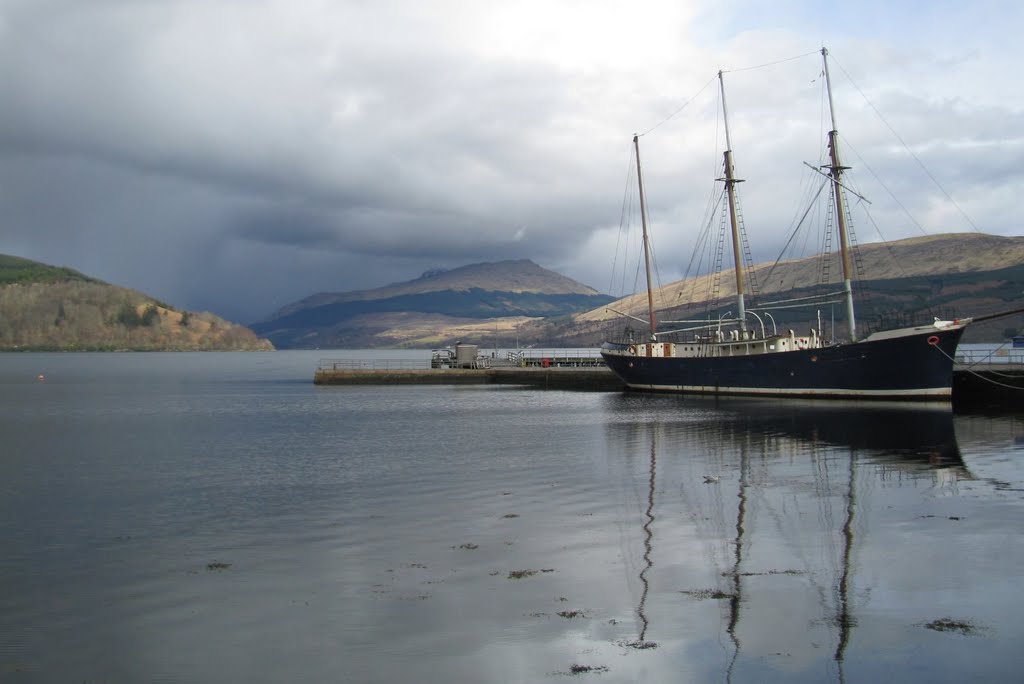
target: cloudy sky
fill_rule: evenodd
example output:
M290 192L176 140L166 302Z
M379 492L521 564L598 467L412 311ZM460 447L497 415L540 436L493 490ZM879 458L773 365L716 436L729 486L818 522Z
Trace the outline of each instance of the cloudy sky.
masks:
M784 184L820 152L820 46L829 47L840 131L852 147L845 159L871 182L877 175L886 185L864 189L885 239L967 230L1007 235L1023 233L1014 200L1024 195L1023 11L1019 3L869 0L846 4L785 0L759 2L707 0L431 0L0 0L0 252L63 265L191 310L207 310L246 324L313 292L370 288L415 277L427 269L524 257L609 292L634 132L643 132L642 151L662 280L681 275L717 168L714 74L724 69L733 142L755 258L774 259L794 215L797 192ZM880 237L870 223L858 234L864 243Z

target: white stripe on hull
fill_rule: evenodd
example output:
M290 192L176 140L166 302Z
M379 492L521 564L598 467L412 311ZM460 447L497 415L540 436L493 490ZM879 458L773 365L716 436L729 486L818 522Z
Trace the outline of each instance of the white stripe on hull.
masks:
M731 387L690 386L627 383L628 388L641 390L703 394L725 394L748 395L824 397L859 397L905 399L910 398L945 399L951 398L952 392L951 387L921 388L917 389L865 390L839 389L781 388Z

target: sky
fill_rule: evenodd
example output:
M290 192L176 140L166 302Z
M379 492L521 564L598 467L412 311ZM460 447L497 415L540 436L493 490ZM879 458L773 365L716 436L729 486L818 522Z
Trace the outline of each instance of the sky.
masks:
M1024 235L1013 202L1024 193L1024 48L1020 39L1024 10L1018 2L868 1L845 5L798 0L721 2L717 0L431 0L0 0L0 252L68 267L191 311L209 311L245 325L310 294L373 288L414 278L427 270L525 257L603 292L619 295L614 277L634 134L638 132L660 280L681 277L720 164L717 72L724 72L732 145L742 186L744 215L756 261L775 260L796 212L798 174L818 158L823 139L820 48L827 45L845 162L856 168L873 217L858 233L861 242L961 231Z

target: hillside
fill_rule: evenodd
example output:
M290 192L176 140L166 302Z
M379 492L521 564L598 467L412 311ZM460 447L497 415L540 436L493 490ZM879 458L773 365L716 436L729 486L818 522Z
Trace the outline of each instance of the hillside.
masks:
M1024 305L1024 238L967 233L935 235L859 247L863 271L856 284L858 319L865 330L902 323L929 321L934 317L971 317L1003 311ZM748 308L761 302L806 296L816 288L798 284L815 283L823 267L836 275L841 269L834 256L829 264L815 257L753 267L754 277L762 286L758 296L748 296ZM645 291L578 315L557 329L556 335L566 344L587 344L622 330L626 320L618 311L645 318L648 300ZM712 276L701 276L671 283L655 290L654 299L660 319L683 317L705 310L715 283ZM1006 328L1024 329L1024 317L1019 315L968 328L964 342L1001 341ZM717 299L723 311L730 308L735 292L733 273L731 269L720 274ZM776 314L777 324L789 327L811 325L797 313Z
M863 273L860 278L865 288L871 290L871 283L957 274L977 274L1011 268L1024 264L1024 238L968 233L927 236L861 246L859 250ZM777 265L767 263L754 266L754 279L763 285L763 294L788 292L807 284L816 282L823 264L834 274L842 270L834 254L830 262L825 265L816 257L781 262ZM701 276L667 284L655 290L654 295L656 308L671 308L678 302L704 302L713 287L713 276ZM617 301L612 308L635 315L643 315L647 306L646 291ZM718 291L721 298L735 297L733 270L722 271ZM579 322L590 322L617 318L616 314L603 307L578 316Z
M269 338L278 348L413 346L430 347L453 342L457 339L486 335L498 329L507 331L528 321L561 317L588 310L612 300L588 287L527 260L491 263L474 264L447 271L431 271L414 280L372 290L317 294L284 307L265 320L251 325L254 331Z
M638 329L644 325L621 316L621 311L645 320L647 299L645 291L613 302L583 285L524 260L472 265L449 271L428 273L414 280L368 291L317 294L285 307L252 328L281 347L309 348L352 347L437 347L460 340L491 346L593 346L621 334L627 323ZM1020 307L1024 298L1024 238L969 233L936 235L862 246L859 250L863 270L856 283L858 318L862 331L939 317L977 316ZM748 307L767 301L809 295L815 288L799 284L816 282L823 270L837 275L840 269L835 257L828 261L810 258L755 265L753 272L761 287L757 295L748 295ZM703 315L715 286L712 276L700 276L667 284L653 293L659 320L674 320ZM1001 341L1007 329L1024 329L1024 315L968 327L965 342ZM731 308L735 284L730 270L719 276L717 300L721 313ZM799 329L812 325L805 312L784 311L773 314L777 325ZM828 325L842 314L827 310L821 312Z
M0 351L52 350L57 351L132 350L158 351L163 350L272 350L269 341L259 339L248 329L228 322L212 314L180 311L136 291L108 284L67 268L50 266L18 257L0 255Z
M24 258L0 254L0 286L17 284L72 282L101 282L72 269L47 265Z
M271 315L267 320L276 320L302 310L307 310L334 304L360 301L364 302L397 299L404 297L420 297L432 293L454 292L463 293L477 291L523 295L532 294L536 295L599 296L596 290L555 272L545 269L526 259L472 264L449 270L435 270L426 272L416 279L369 290L316 294L284 307Z

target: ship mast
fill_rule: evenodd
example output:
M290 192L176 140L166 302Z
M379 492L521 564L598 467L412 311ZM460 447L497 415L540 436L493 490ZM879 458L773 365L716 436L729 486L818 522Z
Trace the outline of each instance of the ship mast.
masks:
M724 153L725 181L727 191L732 238L736 291L739 325L744 338L747 330L745 306L743 273L741 267L741 252L735 196L735 184L743 181L734 177L734 172L725 96L723 72L718 72L722 102L723 121L725 132L727 149Z
M642 231L646 276L650 333L650 342L656 341L656 326L653 299L648 231L645 194L641 168L638 139L638 135L635 134L633 140L636 154L637 172L637 177L639 188L639 197L641 213ZM647 344L648 356L652 354L652 346Z
M841 165L838 147L838 134L827 58L828 52L824 46L821 51L823 59L825 81L827 90L832 127L828 134L828 142L831 160L830 173L833 185L841 254L846 314L850 341L855 342L857 338L851 279L850 251L841 181L841 172L849 168Z

